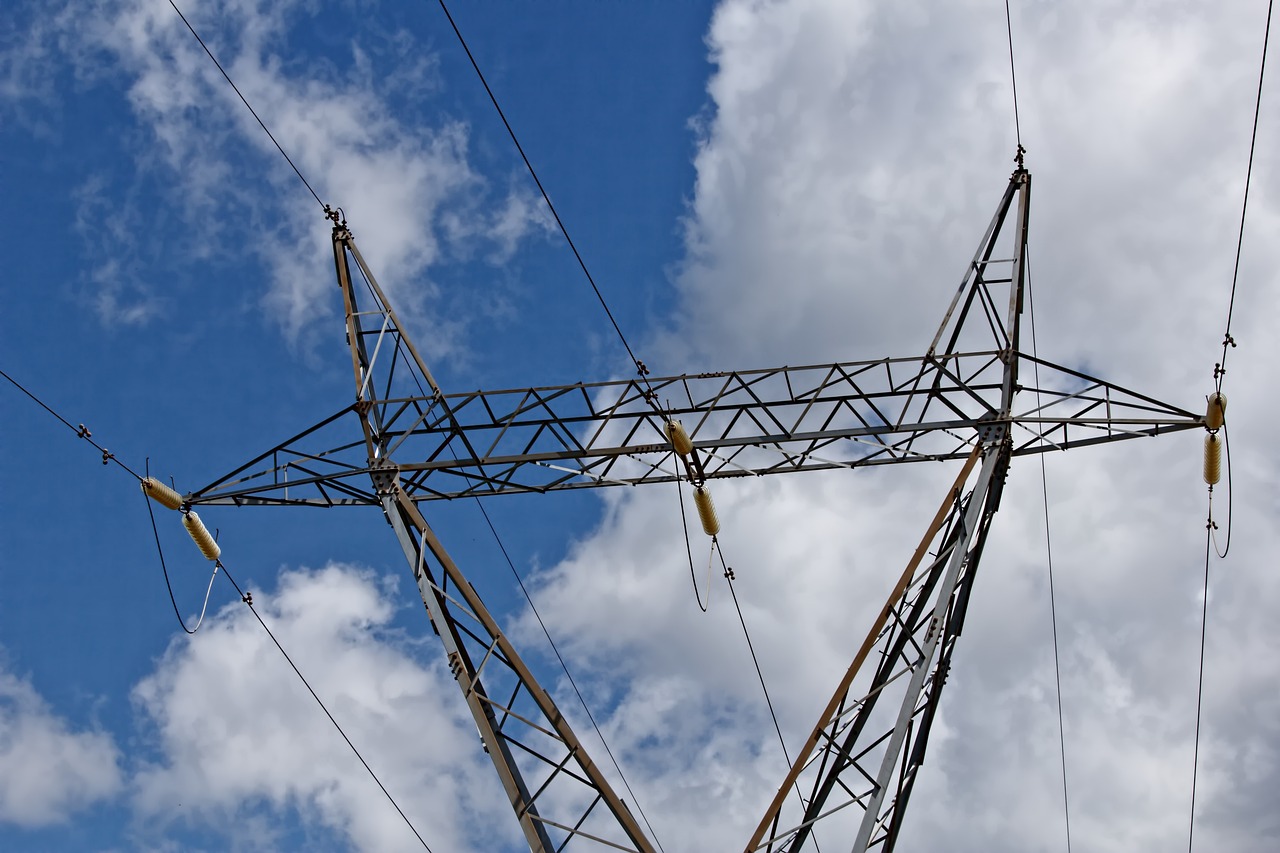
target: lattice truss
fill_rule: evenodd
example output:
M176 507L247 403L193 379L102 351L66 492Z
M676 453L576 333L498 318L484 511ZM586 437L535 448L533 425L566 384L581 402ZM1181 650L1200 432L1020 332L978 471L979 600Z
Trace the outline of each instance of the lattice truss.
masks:
M1012 176L930 346L922 356L451 394L442 392L356 246L345 222L334 219L334 264L343 298L356 393L355 403L186 497L190 504L380 506L394 528L474 721L532 850L591 849L653 850L629 809L601 774L546 691L541 687L420 513L424 501L674 481L693 469L713 479L927 461L963 460L961 473L745 849L795 852L830 838L842 849L892 849L921 763L992 516L1012 457L1200 427L1204 420L1191 412L1022 352L1020 344L1031 177L1021 166ZM677 457L663 429L669 419L680 419L693 442L692 459Z
M398 484L393 472L385 472L377 479L385 510L413 568L414 577L432 623L444 645L450 667L476 724L480 739L493 761L531 851L559 851L578 841L573 849L615 849L647 853L653 850L628 808L596 767L551 697L539 684L467 580Z
M854 838L853 850L892 849L906 805L924 758L930 730L965 616L974 577L992 518L998 507L1011 447L1004 426L988 428L944 499L934 519L810 735L746 850L778 851L821 849L818 844L838 838L841 850Z
M397 462L406 492L416 501L673 481L680 469L662 429L666 417L680 418L700 451L708 479L965 458L974 446L977 427L998 419L1009 424L1016 456L1185 429L1199 424L1196 415L1070 368L1032 357L1019 349L1007 315L1021 312L1021 251L1003 226L1020 187L1012 180L931 346L923 356L448 394L437 387L345 228L334 237L339 279L349 282L348 322L355 336L358 401L189 496L195 504L376 505L367 440ZM1017 382L1018 408L1001 411L1007 381ZM369 307L356 308L357 292Z

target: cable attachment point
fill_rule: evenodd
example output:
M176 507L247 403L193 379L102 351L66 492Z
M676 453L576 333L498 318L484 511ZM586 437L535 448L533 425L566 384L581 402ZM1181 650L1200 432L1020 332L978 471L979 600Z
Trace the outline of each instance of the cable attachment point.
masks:
M1225 410L1227 402L1226 395L1220 391L1216 391L1207 397L1206 415L1204 421L1206 429L1211 433L1215 433L1225 424Z
M1019 143L1017 147L1014 160L1020 170L1024 169L1024 161L1026 150L1024 146Z
M340 208L335 208L325 203L323 207L325 218L331 221L336 227L345 228L347 224L344 211Z
M148 475L140 483L142 491L152 500L171 510L177 510L182 506L183 502L182 496L174 489L164 484L155 478Z
M219 560L221 549L214 536L208 530L196 512L189 510L183 514L182 521L183 525L198 548L206 559L215 562Z

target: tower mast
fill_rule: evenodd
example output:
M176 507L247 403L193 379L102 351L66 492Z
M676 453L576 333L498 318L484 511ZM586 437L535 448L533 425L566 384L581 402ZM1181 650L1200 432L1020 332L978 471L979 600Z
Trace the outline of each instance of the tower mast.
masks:
M920 768L989 531L1013 457L1157 435L1203 426L1202 416L1020 351L1031 177L1019 161L928 349L921 356L453 394L442 392L358 250L346 223L334 214L333 246L356 388L356 402L184 498L193 505L379 506L394 530L473 719L532 851L595 846L649 853L652 844L427 523L420 506L434 500L679 481L677 458L664 429L668 418L682 418L708 480L930 461L962 462L958 476L745 849L795 852L813 847L815 828L854 840L854 852L893 848ZM333 433L353 417L360 423L361 440ZM1034 386L1018 375L1023 360L1036 364ZM661 414L648 403L654 394L674 402Z

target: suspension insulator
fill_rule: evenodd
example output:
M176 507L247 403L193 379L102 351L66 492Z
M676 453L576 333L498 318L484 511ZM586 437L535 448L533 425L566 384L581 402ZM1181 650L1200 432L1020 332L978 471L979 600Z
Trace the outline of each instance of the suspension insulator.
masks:
M668 420L665 425L665 432L675 452L682 457L687 457L693 451L693 443L679 420Z
M178 509L182 503L182 497L173 489L153 477L145 477L140 484L143 492L150 498L168 509Z
M1216 484L1220 481L1222 450L1223 442L1216 433L1211 433L1205 437L1204 456L1204 481L1211 486Z
M1207 409L1205 419L1206 428L1214 432L1223 426L1227 401L1225 395L1220 392L1216 392L1208 396Z
M221 548L195 512L188 512L183 515L183 525L201 552L208 560L215 561L220 557Z
M720 530L720 524L709 492L703 485L694 489L694 501L704 532L709 536L713 537L717 536Z

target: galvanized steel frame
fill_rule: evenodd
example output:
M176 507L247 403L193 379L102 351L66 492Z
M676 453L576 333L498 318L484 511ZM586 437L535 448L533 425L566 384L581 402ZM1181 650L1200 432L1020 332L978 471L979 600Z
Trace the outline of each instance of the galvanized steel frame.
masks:
M798 851L813 842L815 828L860 810L854 850L892 849L921 763L987 535L1012 457L1199 428L1204 419L1188 411L1020 351L1031 177L1021 166L1014 173L929 347L924 356L451 394L441 391L344 225L335 217L333 244L357 392L356 402L184 498L193 505L381 506L395 531L470 710L532 850L545 852L579 840L627 850L652 851L650 843L421 515L424 501L677 481L682 475L663 428L669 418L684 421L706 480L928 461L965 460L959 476L745 850ZM891 725L876 714L896 689L902 692ZM1041 385L1024 387L1018 376L1022 364L1034 365ZM364 436L353 442L341 428L355 417ZM880 662L866 675L862 664L878 650ZM801 792L798 816L787 802L791 791ZM1016 409L1018 395L1035 405Z

